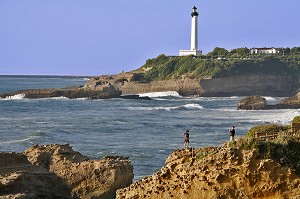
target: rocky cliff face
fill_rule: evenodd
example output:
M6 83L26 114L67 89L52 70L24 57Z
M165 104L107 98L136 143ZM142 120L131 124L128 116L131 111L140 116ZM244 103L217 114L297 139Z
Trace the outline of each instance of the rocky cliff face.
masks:
M295 93L299 87L298 83L298 79L288 76L260 75L246 75L209 79L194 79L188 78L159 81L154 81L146 83L139 81L138 74L126 73L113 76L102 76L93 78L86 84L90 88L95 88L99 85L107 83L111 84L117 89L121 91L123 95L135 94L151 92L176 91L183 96L199 95L200 96L230 96L237 95L241 96L246 95L260 95L283 96L289 96Z
M175 91L177 91L180 95L184 96L201 95L205 92L201 87L199 83L199 80L195 79L184 79L182 80L174 80L156 81L148 83L131 82L127 82L125 83L121 86L118 88L123 92L121 93L126 95L130 94L135 94L153 92Z
M284 96L291 96L298 90L299 86L298 79L288 76L260 75L244 75L220 78L208 79L195 79L187 77L179 79L173 79L161 81L142 82L142 74L131 72L129 73L123 73L115 75L107 75L91 78L84 87L73 87L58 89L38 89L18 91L12 93L0 94L0 98L4 98L16 95L22 95L26 98L45 98L54 97L81 98L96 99L117 98L123 95L131 95L152 92L176 91L183 96L194 96L192 95L217 97L226 96L232 96L236 95L241 96L257 95Z
M107 199L111 198L115 198L115 191L119 188L128 186L132 183L133 175L133 168L128 158L118 157L109 157L99 160L90 160L86 157L82 156L79 152L75 152L69 145L46 145L40 146L36 145L24 151L24 153L30 162L34 164L42 167L54 173L61 178L65 180L72 189L72 196L82 198L103 198Z
M69 186L59 177L45 169L41 167L31 164L23 154L9 153L0 153L0 198L20 198L24 199L35 198L59 198L64 199L71 198L71 190Z
M117 199L136 198L153 198L158 199L162 198L195 199L220 198L263 198L265 199L300 198L300 179L291 168L283 167L272 159L263 159L259 157L256 150L242 150L238 148L215 148L211 147L194 150L177 150L172 153L166 161L166 165L160 171L133 184L126 188L117 191Z
M298 83L298 79L288 76L263 75L242 75L240 76L235 76L220 78L211 79L205 80L206 79L200 80L200 85L205 91L204 95L209 96L229 96L236 95L241 96L258 95L269 96L267 95L274 96L288 96L292 95L296 92L299 87Z

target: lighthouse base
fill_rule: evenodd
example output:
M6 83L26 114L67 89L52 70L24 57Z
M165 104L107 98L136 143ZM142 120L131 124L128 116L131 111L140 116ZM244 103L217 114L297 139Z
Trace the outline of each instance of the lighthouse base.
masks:
M179 56L184 56L193 55L198 56L202 55L202 51L194 50L180 50L179 52Z

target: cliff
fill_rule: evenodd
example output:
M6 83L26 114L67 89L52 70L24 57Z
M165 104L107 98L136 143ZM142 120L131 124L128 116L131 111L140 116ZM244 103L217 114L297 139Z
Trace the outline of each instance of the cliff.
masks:
M210 147L197 149L181 150L176 150L167 158L165 166L159 171L151 176L142 179L126 188L117 191L117 199L138 198L149 198L158 199L162 198L195 199L220 198L259 198L265 199L300 198L300 178L294 169L286 165L282 165L276 159L269 157L268 152L262 153L262 150L253 148L245 149L245 146L249 146L249 143L242 146L237 144L235 147L227 147L227 144L220 148L216 147ZM290 153L295 153L299 149L299 139L297 143L297 150ZM282 158L283 163L286 158ZM276 150L274 154L279 153Z
M199 85L199 80L195 79L184 79L180 80L173 80L155 81L147 83L134 82L125 82L121 87L120 85L119 90L121 90L123 95L136 94L154 92L175 91L177 91L180 95L185 96L202 95L205 91L202 89L200 83Z
M90 160L74 150L68 145L46 145L40 146L36 145L29 148L21 154L13 153L0 153L0 198L20 198L24 199L39 198L78 198L89 199L93 198L106 199L114 199L116 194L115 190L131 185L133 178L133 168L131 163L128 158L120 157L108 157L98 160Z
M194 96L192 95L217 97L226 96L262 95L279 96L289 96L294 94L298 89L298 80L291 76L260 75L243 75L219 78L205 79L200 79L185 77L178 79L144 82L139 80L139 74L131 73L126 73L110 76L101 76L93 78L85 85L89 88L94 88L104 83L102 82L108 82L112 85L124 95L137 94L151 92L176 91L183 96Z
M292 95L297 91L299 87L299 83L297 78L291 76L269 75L240 75L238 76L234 76L228 77L218 78L207 80L200 80L200 85L205 91L204 95L209 96L235 96L233 95L242 96L254 95L275 96L288 96Z

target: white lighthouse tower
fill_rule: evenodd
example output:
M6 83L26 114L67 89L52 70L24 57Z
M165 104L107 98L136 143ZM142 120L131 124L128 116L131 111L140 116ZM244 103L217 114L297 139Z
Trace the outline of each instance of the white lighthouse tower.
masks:
M189 50L180 50L179 53L180 56L195 55L202 55L202 51L199 51L198 48L198 15L197 8L194 6L192 10L191 16L192 16L191 33L191 49Z

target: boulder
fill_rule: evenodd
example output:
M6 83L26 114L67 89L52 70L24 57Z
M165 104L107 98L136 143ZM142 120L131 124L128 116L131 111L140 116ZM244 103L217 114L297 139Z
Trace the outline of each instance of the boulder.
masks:
M131 163L128 158L120 157L107 157L100 160L90 160L86 157L75 151L68 145L58 145L54 144L54 145L33 146L24 151L24 153L32 164L40 166L54 173L58 176L65 180L68 185L72 188L72 196L86 199L95 198L104 198L106 199L115 198L115 190L128 186L132 183L133 177L133 168Z
M0 198L20 198L24 199L35 198L59 198L64 199L71 198L71 190L69 186L59 177L45 169L41 167L31 164L27 159L25 155L16 153L0 153Z
M249 97L243 98L238 104L238 109L251 110L258 110L265 109L267 105L267 102L265 98L258 96L251 96Z

